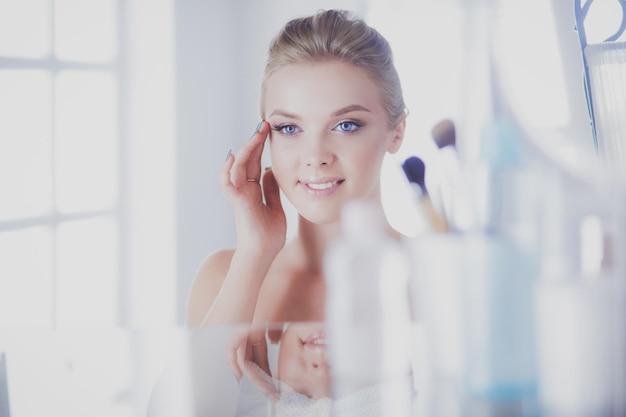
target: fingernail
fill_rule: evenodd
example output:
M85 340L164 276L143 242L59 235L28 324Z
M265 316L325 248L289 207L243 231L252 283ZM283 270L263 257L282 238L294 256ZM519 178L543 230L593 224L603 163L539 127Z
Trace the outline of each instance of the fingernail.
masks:
M228 161L230 157L232 154L232 149L229 149L229 150L224 161L224 162Z
M255 130L251 136L251 138L261 129L263 122L264 121L260 121L257 125Z

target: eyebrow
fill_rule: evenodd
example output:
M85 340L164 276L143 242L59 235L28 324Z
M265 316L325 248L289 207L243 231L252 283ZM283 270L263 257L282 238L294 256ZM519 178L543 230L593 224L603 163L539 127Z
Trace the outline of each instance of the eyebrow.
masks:
M334 117L340 116L351 112L358 111L366 112L371 113L371 110L361 105L353 104L354 105L349 105L338 110L332 113L331 116ZM272 112L269 117L276 116L282 116L288 118L299 120L302 120L300 116L286 111L285 110L277 109Z
M288 118L299 120L302 120L301 117L295 114L279 109L277 109L272 112L269 117L276 116L282 116Z
M334 117L349 113L355 111L360 111L372 113L371 112L368 108L357 104L352 104L354 105L349 105L338 110L332 113L333 118Z

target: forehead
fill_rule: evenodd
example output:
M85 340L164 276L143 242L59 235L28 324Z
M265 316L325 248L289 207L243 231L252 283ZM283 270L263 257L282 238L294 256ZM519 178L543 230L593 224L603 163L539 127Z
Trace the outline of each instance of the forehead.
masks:
M365 71L351 64L338 61L325 61L303 64L289 64L279 68L272 73L266 81L263 102L264 117L268 117L277 109L300 115L313 115L326 116L336 110L351 105L357 104L368 108L373 112L385 112L377 85Z

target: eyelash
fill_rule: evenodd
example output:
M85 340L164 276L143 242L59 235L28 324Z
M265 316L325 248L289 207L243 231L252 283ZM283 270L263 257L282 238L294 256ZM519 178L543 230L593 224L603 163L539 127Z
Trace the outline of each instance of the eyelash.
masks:
M352 120L345 120L336 124L333 130L337 130L343 133L351 134L354 133L364 126L364 124L360 122ZM272 125L271 129L280 133L286 136L292 136L296 134L299 129L297 126L290 124L283 124L279 125ZM337 129L344 124L352 124L352 130L347 130ZM289 127L296 129L296 132L288 133L284 132L284 129Z
M341 132L346 133L354 133L364 126L364 124L360 122L352 120L346 120L338 123L333 130L344 124L350 124L353 126L353 130L345 131L340 129Z
M286 136L293 136L296 132L290 134L285 132L284 133L284 129L288 127L292 127L296 129L298 129L295 125L289 124L283 124L279 125L273 125L272 124L271 129L280 133Z

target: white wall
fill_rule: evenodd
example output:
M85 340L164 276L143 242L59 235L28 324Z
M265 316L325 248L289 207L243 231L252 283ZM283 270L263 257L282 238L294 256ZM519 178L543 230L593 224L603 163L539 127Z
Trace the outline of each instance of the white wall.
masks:
M124 55L127 95L123 105L127 123L124 128L127 133L128 163L127 176L124 181L128 195L128 217L129 239L124 244L129 280L124 283L123 303L126 307L123 325L138 327L174 324L176 302L172 294L176 292L175 185L175 140L174 41L173 0L133 0L124 3L126 7L126 21L124 27L128 40Z

